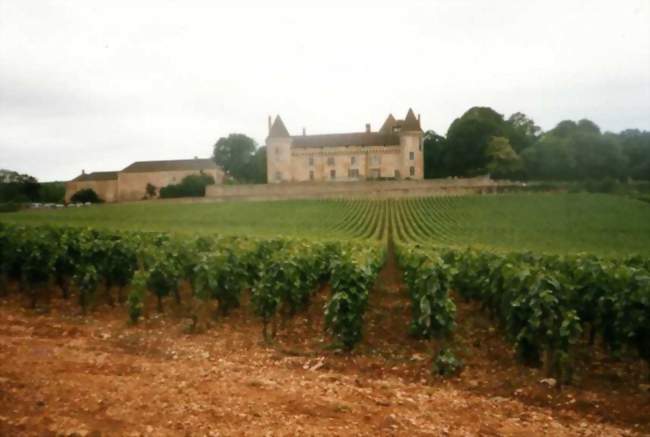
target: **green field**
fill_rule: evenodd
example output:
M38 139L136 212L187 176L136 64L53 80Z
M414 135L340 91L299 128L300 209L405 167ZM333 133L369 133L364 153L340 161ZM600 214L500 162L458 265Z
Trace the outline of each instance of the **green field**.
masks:
M64 210L30 210L0 215L0 222L84 226L133 230L170 231L180 233L207 233L271 237L284 236L323 238L385 238L390 228L396 241L441 245L485 247L502 250L530 250L553 253L589 252L605 255L624 255L650 252L650 204L617 196L594 194L513 194L486 196L441 197L396 200L309 200L297 201L189 203L149 202L104 205Z

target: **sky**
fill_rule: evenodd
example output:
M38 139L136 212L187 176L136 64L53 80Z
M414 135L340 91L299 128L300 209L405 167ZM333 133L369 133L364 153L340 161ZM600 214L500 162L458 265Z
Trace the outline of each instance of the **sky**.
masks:
M456 0L432 1L246 1L98 1L0 0L0 167L30 174L43 181L72 179L82 171L119 170L138 160L179 159L211 156L213 143L230 133L245 133L263 145L267 132L267 116L280 114L291 134L300 134L304 126L309 134L363 131L367 122L377 130L389 112L402 119L410 106L421 115L423 128L445 134L452 121L473 106L489 106L505 116L521 110L547 131L561 120L589 118L603 129L616 132L628 128L650 129L650 0L586 1Z

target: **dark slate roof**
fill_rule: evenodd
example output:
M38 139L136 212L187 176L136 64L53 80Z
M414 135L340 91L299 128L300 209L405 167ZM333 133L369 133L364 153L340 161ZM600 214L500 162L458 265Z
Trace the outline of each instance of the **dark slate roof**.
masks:
M83 173L72 180L74 181L98 181L117 180L118 172L116 171L106 171L102 172L93 172L87 174Z
M210 159L187 159L183 160L173 160L151 161L143 161L135 162L122 170L122 172L129 173L136 173L157 172L181 170L194 170L217 169L218 167L214 161Z
M401 129L403 131L421 131L420 122L416 117L412 109L409 109L407 114L402 124Z
M338 147L354 145L357 146L379 146L400 145L399 135L394 134L375 132L359 132L357 133L331 134L315 135L293 136L292 141L294 147Z
M278 138L285 138L290 136L288 131L279 115L278 115L275 120L270 130L269 134L269 138L275 137Z

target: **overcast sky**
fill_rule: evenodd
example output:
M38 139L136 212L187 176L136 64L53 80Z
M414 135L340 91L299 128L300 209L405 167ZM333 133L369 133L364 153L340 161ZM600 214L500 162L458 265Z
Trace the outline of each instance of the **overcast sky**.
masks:
M633 127L650 130L650 4L649 0L587 1L419 1L323 2L323 7L304 7L309 2L239 1L222 2L238 7L219 7L217 1L90 1L0 0L0 167L31 174L43 181L72 179L81 171L120 170L133 161L209 157L215 140L232 132L243 132L263 144L269 114L280 114L292 134L299 134L304 126L309 134L360 131L368 121L376 130L389 112L402 119L409 107L421 114L423 127L445 134L452 121L472 106L489 106L506 116L519 110L528 114L546 131L563 119L589 118L606 130L617 131Z

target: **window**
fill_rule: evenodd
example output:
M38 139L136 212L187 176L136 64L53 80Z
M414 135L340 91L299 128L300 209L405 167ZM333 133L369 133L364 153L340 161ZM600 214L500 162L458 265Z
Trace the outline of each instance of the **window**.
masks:
M378 169L372 169L370 172L370 177L374 179L378 179L380 176L380 170Z
M314 164L314 158L310 156L308 159L308 164L309 166L313 166Z
M331 166L335 165L334 157L328 157L327 159L327 163L330 167Z
M313 181L314 179L314 172L315 171L311 170L309 172L309 180Z
M420 139L419 146L419 151L422 151L422 145L423 141L424 140Z
M396 179L400 179L401 175L400 176L400 171L396 169L394 173Z
M372 155L371 158L371 165L380 165L381 161L381 156L379 155Z
M351 165L356 165L356 156L352 156L350 160Z
M359 176L359 170L357 169L349 169L348 173L348 177L351 178L358 178Z
M415 176L415 167L411 166L409 170L410 174L410 176Z
M410 160L414 160L415 159L415 155L413 151L409 152L409 158Z
M275 174L275 180L277 181L281 181L282 179L282 173L278 171L276 171Z
M331 171L330 169L330 177L333 181L336 177L336 170L332 169Z

